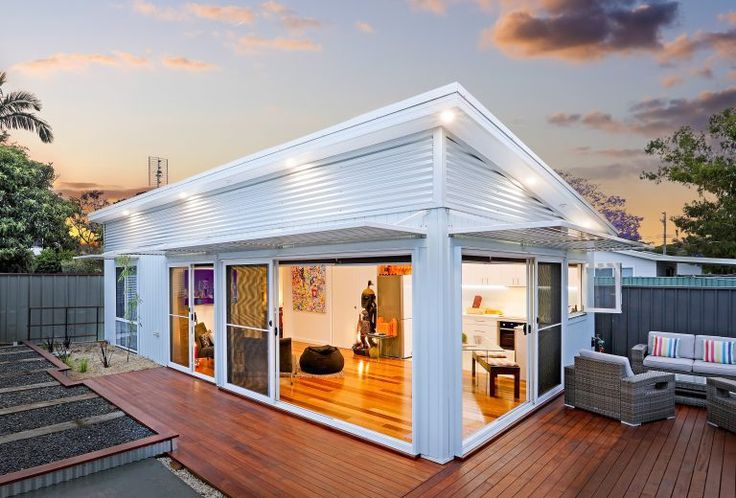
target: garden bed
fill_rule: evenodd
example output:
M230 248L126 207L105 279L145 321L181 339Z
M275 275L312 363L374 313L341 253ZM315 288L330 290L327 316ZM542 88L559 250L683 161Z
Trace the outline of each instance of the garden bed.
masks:
M57 369L69 372L58 359L24 346L12 347L13 354L0 354L0 479L0 497L28 491L111 467L154 456L171 450L174 435L154 421L146 422L157 428L158 433L132 417L88 386L83 384L63 386L45 369ZM125 356L121 354L112 360L141 368L141 363L125 362ZM93 347L82 348L76 347L77 354L92 354ZM125 406L123 399L114 402ZM142 414L140 420L147 420Z
M102 376L161 367L157 363L134 353L115 346L109 346L108 350L111 354L110 359L110 366L106 368L102 362L99 343L76 343L71 345L71 351L70 358L67 362L72 369L66 373L70 379L79 380ZM81 372L81 367L86 360L86 372Z

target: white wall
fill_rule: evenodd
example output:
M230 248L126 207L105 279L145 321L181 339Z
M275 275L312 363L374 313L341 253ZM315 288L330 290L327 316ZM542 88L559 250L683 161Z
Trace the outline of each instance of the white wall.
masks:
M594 255L594 259L595 263L621 263L623 268L633 268L633 276L638 277L657 277L657 268L656 261L647 260L613 252L596 252Z
M293 309L291 278L291 266L279 266L280 292L280 304L283 308L284 336L291 337L297 341L315 344L328 344L343 348L351 348L355 341L357 322L360 310L360 295L370 279L375 285L377 278L377 267L373 265L359 266L326 266L326 313L318 313L297 311Z
M591 350L591 339L594 335L594 322L595 318L593 313L588 313L568 320L563 346L563 366L569 365L574 362L574 356L582 349Z

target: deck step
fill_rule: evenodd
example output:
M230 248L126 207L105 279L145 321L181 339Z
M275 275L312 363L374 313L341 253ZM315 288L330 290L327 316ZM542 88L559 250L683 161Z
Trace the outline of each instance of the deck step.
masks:
M88 393L80 395L54 399L52 400L42 401L28 404L16 406L3 409L0 409L0 416L6 415L42 408L90 399L98 397L98 395L94 393Z
M30 430L22 431L4 436L0 436L0 445L7 443L46 435L63 431L91 425L116 419L127 415L123 412L118 410L110 413L54 424Z

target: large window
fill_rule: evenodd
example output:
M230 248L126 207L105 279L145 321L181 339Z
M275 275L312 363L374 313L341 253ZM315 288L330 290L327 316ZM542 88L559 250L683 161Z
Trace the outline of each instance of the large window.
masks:
M578 263L568 265L568 311L569 315L574 315L582 313L585 311L584 300L584 277L583 264L576 264Z
M115 343L119 346L134 351L138 351L138 343L137 339L138 331L138 304L137 281L137 268L135 266L126 268L116 267L116 296Z

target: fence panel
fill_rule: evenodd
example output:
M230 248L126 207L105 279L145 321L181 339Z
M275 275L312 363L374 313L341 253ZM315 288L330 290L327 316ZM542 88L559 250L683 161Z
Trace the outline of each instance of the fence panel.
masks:
M0 274L0 343L11 343L15 341L40 340L53 335L60 340L66 333L74 340L98 340L104 336L104 277L98 274Z
M732 282L733 287L710 285L703 285L695 287L683 287L687 282L670 282L674 285L662 285L661 281L650 286L626 285L622 286L622 312L618 314L596 314L596 332L605 342L607 352L628 356L630 350L634 345L647 342L648 332L652 330L681 333L716 335L731 337L736 337L736 283Z

